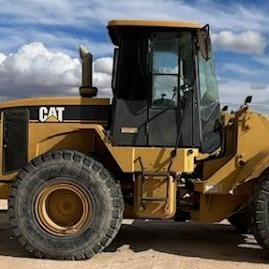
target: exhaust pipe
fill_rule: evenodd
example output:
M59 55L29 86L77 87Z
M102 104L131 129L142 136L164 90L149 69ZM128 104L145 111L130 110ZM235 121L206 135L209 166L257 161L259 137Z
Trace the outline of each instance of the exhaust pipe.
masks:
M97 88L92 86L92 54L82 45L81 44L79 50L81 61L82 59L82 83L79 89L80 95L80 96L85 97L93 97L97 95Z

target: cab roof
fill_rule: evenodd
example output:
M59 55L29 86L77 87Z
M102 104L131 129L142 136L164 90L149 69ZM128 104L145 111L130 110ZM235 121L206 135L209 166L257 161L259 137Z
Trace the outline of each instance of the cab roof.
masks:
M159 27L182 28L191 28L198 29L203 27L204 26L200 24L195 22L183 21L172 21L152 20L136 20L132 19L130 20L112 20L108 22L108 27L123 26L131 26L150 27Z
M174 28L195 29L199 29L203 27L204 26L200 24L195 22L183 21L174 21L152 20L140 20L130 19L126 20L122 19L115 19L117 20L113 20L109 21L107 27L109 31L109 34L113 43L118 46L119 36L120 30L126 28L132 27L151 28L155 28L169 30L169 28Z

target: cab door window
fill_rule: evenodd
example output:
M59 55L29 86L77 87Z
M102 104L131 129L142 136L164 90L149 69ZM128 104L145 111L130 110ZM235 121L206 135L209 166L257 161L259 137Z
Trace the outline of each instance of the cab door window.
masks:
M178 81L178 40L175 35L167 35L163 34L153 38L152 47L153 62L152 75L152 105L158 107L175 107L177 104L178 95L177 97Z

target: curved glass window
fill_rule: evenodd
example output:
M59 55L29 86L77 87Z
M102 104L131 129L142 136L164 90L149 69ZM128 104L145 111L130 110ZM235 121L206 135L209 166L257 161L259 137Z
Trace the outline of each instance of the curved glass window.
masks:
M219 98L217 82L213 57L212 58L212 53L209 54L211 54L208 60L205 60L202 56L200 51L198 55L199 59L199 69L200 91L200 104L201 114L202 120L207 121L210 117L211 115L214 111L215 106L219 103Z

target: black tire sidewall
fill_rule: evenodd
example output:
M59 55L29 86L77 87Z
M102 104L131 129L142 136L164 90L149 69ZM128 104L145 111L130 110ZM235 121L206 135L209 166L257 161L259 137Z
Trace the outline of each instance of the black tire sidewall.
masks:
M267 171L260 177L260 181L258 185L255 190L253 205L253 226L254 236L257 241L264 249L268 250L269 248L269 206L268 208L269 202L269 172Z
M82 252L87 254L92 252L94 248L98 248L98 245L106 235L110 228L110 222L113 217L113 199L110 188L106 183L106 179L111 179L110 174L91 158L85 157L89 163L89 167L80 162L57 160L46 161L26 173L18 187L17 194L14 199L15 217L17 221L18 227L29 245L38 252L45 253L46 256L59 257L64 256L64 257L80 255ZM82 231L71 236L65 237L60 237L49 233L42 228L38 222L35 213L35 200L41 189L45 186L61 179L79 184L90 196L92 203L92 216L91 220Z

